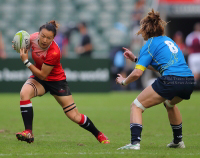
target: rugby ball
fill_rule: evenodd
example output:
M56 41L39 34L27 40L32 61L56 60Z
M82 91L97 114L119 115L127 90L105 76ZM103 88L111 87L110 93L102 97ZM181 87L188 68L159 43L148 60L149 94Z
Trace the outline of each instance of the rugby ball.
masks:
M13 41L14 49L18 52L16 53L20 53L20 49L22 48L29 49L30 47L30 36L26 31L22 30L20 31L18 31L15 35L13 39Z

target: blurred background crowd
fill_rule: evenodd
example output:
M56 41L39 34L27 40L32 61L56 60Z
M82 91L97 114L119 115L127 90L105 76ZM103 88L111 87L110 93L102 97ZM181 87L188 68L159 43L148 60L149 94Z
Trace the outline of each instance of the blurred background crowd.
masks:
M110 65L111 90L137 90L145 87L152 83L159 74L146 70L141 79L131 84L127 87L116 85L114 80L117 74L120 73L126 76L134 69L134 63L124 60L122 47L128 47L137 57L144 42L141 36L135 35L139 28L140 21L148 11L152 8L160 12L161 16L165 21L169 22L166 29L166 35L172 38L178 45L182 51L189 66L195 75L196 83L196 89L199 89L200 71L200 22L199 18L200 12L200 1L194 0L0 0L0 58L4 59L13 58L19 58L19 54L12 50L11 43L15 33L21 30L25 30L30 34L38 31L38 28L43 24L51 20L57 20L61 25L55 40L60 46L63 58L72 59L77 59L82 60L83 58L100 59L109 59L111 64Z

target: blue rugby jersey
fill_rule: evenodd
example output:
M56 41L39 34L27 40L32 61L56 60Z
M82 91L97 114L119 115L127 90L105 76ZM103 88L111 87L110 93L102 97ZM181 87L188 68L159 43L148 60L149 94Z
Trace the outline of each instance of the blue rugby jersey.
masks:
M149 39L148 40L145 45L141 48L139 56L138 61L135 68L143 71L150 65L155 69L163 76L169 75L180 76L193 76L192 72L186 63L183 55L182 52L176 43L170 38L166 36L159 36L157 37L153 37Z

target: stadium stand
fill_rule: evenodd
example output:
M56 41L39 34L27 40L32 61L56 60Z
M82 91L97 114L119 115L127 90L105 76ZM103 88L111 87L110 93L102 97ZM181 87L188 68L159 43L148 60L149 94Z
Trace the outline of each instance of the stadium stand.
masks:
M70 22L78 23L80 21L86 21L88 24L89 35L90 33L95 50L92 57L97 58L105 58L109 57L109 51L111 46L116 45L121 45L125 44L130 43L129 37L130 17L131 12L134 4L137 0L55 0L0 0L0 30L3 35L6 47L7 57L14 58L20 56L12 50L11 43L15 33L20 30L25 30L30 33L37 32L40 25L53 19L58 21L63 26ZM79 36L78 34L74 33L70 42L70 53L69 57L73 57L73 46L77 44Z

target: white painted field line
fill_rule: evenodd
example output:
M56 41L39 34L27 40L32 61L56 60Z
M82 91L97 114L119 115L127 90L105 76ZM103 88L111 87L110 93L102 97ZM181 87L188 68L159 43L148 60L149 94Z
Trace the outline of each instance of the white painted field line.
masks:
M126 154L130 154L134 153L129 151L125 152L127 151L123 152L98 152L100 153L96 152L92 153L93 152L89 153L85 152L73 153L69 153L65 152L61 153L31 153L19 154L15 154L9 153L11 154L6 154L0 153L0 157L9 156L30 156L45 155L114 155L116 154L121 155ZM165 153L165 155L170 155L175 156L173 155L191 156L200 155L200 153L184 153L180 154L180 153L175 154ZM137 151L136 150L137 154L144 155L161 155L161 153L148 153L150 152L145 153L143 152Z

